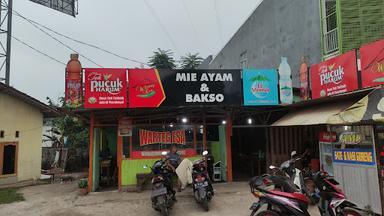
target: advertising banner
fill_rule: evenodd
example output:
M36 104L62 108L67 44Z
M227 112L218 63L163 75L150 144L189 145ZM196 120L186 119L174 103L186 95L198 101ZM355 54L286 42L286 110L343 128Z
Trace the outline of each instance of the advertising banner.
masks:
M166 97L159 74L158 70L154 69L128 69L129 89L129 108L144 107L159 107L165 99Z
M312 99L334 95L343 93L355 90L358 88L357 67L356 58L356 54L355 49L346 53L323 62L312 66L310 69L311 78L312 94Z
M71 108L77 108L81 106L82 102L82 83L81 74L71 74L66 71L65 82L65 105Z
M384 39L365 45L360 48L361 70L362 86L363 88L368 87L380 85L384 85Z
M241 105L241 79L240 70L179 70L163 69L159 70L151 69L129 69L128 74L130 84L129 91L129 108L142 107L177 106L210 105Z
M162 144L175 144L184 145L186 142L185 130L164 131L154 131L139 129L139 134L140 146L142 146L161 143Z
M346 163L351 164L370 165L374 165L376 164L373 149L338 149L333 151L333 159L334 163Z
M133 151L132 154L132 159L149 159L158 158L162 157L162 152L165 150L147 150L145 151ZM196 150L191 148L186 149L178 150L178 154L179 154L183 157L189 157L196 156Z
M279 101L278 96L278 80L277 71L274 69L243 69L243 93L244 105L247 106L273 105L278 105Z
M126 69L116 69L98 68L94 69L90 68L85 68L85 101L84 108L127 108L127 86Z

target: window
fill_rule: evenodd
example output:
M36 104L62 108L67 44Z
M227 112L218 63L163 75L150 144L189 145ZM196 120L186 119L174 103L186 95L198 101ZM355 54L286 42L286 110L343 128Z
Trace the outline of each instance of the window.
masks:
M247 57L247 51L246 51L240 54L240 69L247 68L248 68Z
M324 54L327 55L337 52L338 52L339 47L338 42L338 34L337 21L336 4L336 0L323 0L322 11L323 34L324 50Z
M2 129L0 132L0 138L4 138L4 131Z
M15 134L15 138L19 138L19 131L16 131Z
M3 175L9 175L16 174L17 172L17 154L18 152L17 147L18 147L17 143L0 143L0 176Z

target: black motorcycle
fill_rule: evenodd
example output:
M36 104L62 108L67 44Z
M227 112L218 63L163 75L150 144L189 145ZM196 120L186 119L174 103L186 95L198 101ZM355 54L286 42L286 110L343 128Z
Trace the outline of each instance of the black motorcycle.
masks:
M214 195L213 187L208 173L206 159L205 161L205 157L208 153L209 152L205 151L203 153L204 158L200 160L195 161L193 164L192 177L193 183L192 183L194 195L196 202L202 206L204 210L209 211L209 207L208 203L210 202Z
M157 160L151 168L153 176L152 179L152 194L151 196L152 206L155 210L160 212L164 216L169 216L169 211L172 207L176 199L175 196L175 191L173 188L172 177L172 173L166 164L166 159ZM164 151L163 155L167 154ZM148 168L146 165L144 168Z

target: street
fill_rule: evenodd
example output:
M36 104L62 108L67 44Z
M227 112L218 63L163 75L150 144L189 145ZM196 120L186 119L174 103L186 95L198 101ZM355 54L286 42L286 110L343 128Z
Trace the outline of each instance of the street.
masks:
M149 199L150 195L150 191L145 191L141 193L130 192L130 193L113 191L92 193L86 196L77 196L77 183L72 183L54 184L34 186L23 188L20 191L24 194L26 201L18 202L10 204L0 205L0 209L1 215L24 216L74 216L107 215L112 216L125 215L155 216L160 214L153 210ZM210 212L203 211L195 202L190 187L177 195L178 200L171 212L171 215L196 216L198 215L223 216L235 216L233 215L245 216L250 214L249 207L256 200L249 191L247 183L241 182L242 183L220 184L215 184L216 195L210 205ZM310 211L317 212L316 208L312 207Z

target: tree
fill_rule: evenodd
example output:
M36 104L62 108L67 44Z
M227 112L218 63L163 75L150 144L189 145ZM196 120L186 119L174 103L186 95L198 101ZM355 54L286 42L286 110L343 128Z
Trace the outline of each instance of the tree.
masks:
M172 69L176 67L174 58L173 57L173 52L170 50L163 50L159 48L158 47L157 51L152 52L154 53L153 56L149 57L149 61L148 62L151 67L158 69Z
M199 53L193 54L189 53L185 56L182 56L180 61L182 70L183 69L195 69L202 63L204 59L203 58L199 56Z
M88 129L84 123L76 117L66 114L52 120L52 127L50 131L53 135L52 136L48 135L44 135L44 137L53 142L56 147L64 147L65 144L66 147L81 148L87 148L89 141L89 133ZM56 104L48 97L47 98L48 104L53 107L60 108L58 107L65 108L65 101L63 97L59 98L60 105ZM64 137L66 138L66 142L64 143Z

